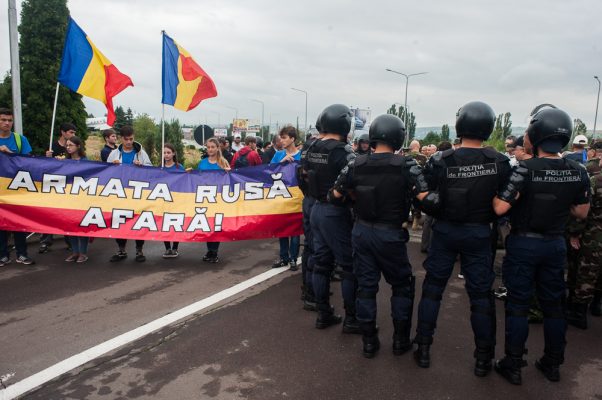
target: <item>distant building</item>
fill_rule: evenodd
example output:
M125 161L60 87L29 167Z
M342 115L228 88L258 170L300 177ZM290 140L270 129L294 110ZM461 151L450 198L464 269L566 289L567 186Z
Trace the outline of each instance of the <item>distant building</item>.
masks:
M187 128L182 128L183 135L184 139L189 140L193 140L193 134L194 130L195 129L186 127Z
M86 125L88 129L93 130L103 130L111 128L107 123L107 117L100 117L98 118L86 118Z

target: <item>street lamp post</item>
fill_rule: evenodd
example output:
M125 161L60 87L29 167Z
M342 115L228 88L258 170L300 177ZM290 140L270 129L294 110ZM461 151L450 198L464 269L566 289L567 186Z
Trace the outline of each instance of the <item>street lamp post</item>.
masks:
M407 110L407 99L408 89L409 79L410 77L420 75L426 74L429 72L423 72L411 74L407 74L387 68L386 71L394 73L400 75L404 76L406 80L405 93L404 111L405 115L405 119L404 124L406 125L406 129L408 129L407 124L408 113ZM407 134L405 142L404 147L407 147L407 144L409 137Z
M263 134L264 116L264 102L260 100L256 99L251 99L251 101L255 102L260 103L262 107L261 122L260 131L262 139L263 140L265 141L264 134Z
M221 124L221 114L219 112L211 110L208 110L211 112L217 114L218 119L217 128L218 126L218 129Z
M596 137L596 130L597 118L599 102L600 95L600 91L601 83L599 78L597 77L599 76L594 76L594 77L598 82L598 91L596 107L595 118L594 123L593 138L595 141Z
M238 119L238 109L234 107L223 105L223 107L230 109L235 111L235 119Z
M292 90L304 93L305 95L305 111L304 130L305 132L303 133L307 134L307 118L308 100L308 93L307 91L295 88L291 88Z

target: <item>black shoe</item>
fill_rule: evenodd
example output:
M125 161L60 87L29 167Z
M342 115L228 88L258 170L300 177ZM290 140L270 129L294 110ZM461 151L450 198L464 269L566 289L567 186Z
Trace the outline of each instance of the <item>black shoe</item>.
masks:
M491 359L485 360L481 360L477 359L475 363L474 374L478 377L484 377L488 375L491 371L493 366L492 361Z
M318 329L324 329L342 322L342 318L340 315L334 314L334 310L333 307L327 306L328 311L325 311L318 309L318 316L316 320L315 327Z
M572 325L580 329L584 329L584 330L588 328L587 315L588 305L583 303L572 303L571 308L567 314L567 320L568 324Z
M210 251L206 253L206 254L202 259L203 261L211 263L217 263L219 262L219 258L217 253Z
M598 291L594 296L594 297L590 305L590 311L592 315L598 317L602 316L602 296Z
M127 259L127 254L124 250L120 250L110 258L110 262L118 262L124 260L126 257Z
M44 243L42 243L39 248L38 252L40 253L38 254L42 254L50 251L50 246L48 244Z
M361 328L363 347L363 356L367 358L374 358L380 348L380 344L375 321L370 322L364 322L360 324L360 330Z
M146 261L146 257L143 254L142 250L137 250L136 252L135 261L138 262L142 262Z
M279 268L284 267L288 265L288 261L283 259L281 259L277 261L272 265L272 268Z
M297 271L298 269L297 261L295 260L291 260L289 264L290 266L290 270L293 271Z
M317 307L316 303L307 299L306 298L303 302L303 309L307 311L317 311Z
M31 265L35 264L35 261L27 256L21 255L15 259L16 263L20 263L26 265Z
M410 327L406 321L396 320L393 321L394 329L392 350L394 355L401 355L405 353L411 349L413 345L410 339Z
M430 368L430 344L419 344L417 349L414 352L414 358L418 366L422 368Z
M544 355L544 356L535 362L536 368L543 373L543 374L549 381L553 382L557 382L560 380L559 367L559 363L551 359Z
M362 334L362 329L361 329L359 321L352 315L346 315L343 322L342 332L346 334Z
M507 355L502 359L496 361L494 365L495 371L504 377L509 383L516 385L521 385L522 381L521 368L527 365L526 362L522 358L522 354L519 356L513 356Z

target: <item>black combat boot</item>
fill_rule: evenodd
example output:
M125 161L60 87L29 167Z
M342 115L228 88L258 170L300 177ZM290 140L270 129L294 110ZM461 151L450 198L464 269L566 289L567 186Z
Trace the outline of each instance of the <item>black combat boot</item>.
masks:
M345 313L345 317L343 323L342 332L349 334L362 334L362 330L359 322L356 318L356 312L355 305L350 303L344 303Z
M522 357L525 352L524 350L512 351L506 350L506 356L502 359L496 361L495 366L495 371L501 375L509 382L515 385L521 385L522 381L521 368L527 365L526 361L523 360Z
M401 355L405 353L412 348L412 343L410 339L410 335L411 325L410 321L393 320L394 329L393 340L393 355Z
M318 329L324 329L337 324L341 323L342 317L334 313L334 308L328 304L323 304L321 303L317 305L318 316L316 320L315 327Z
M432 337L419 336L417 335L413 341L419 346L414 352L414 358L418 366L422 368L430 368L430 347L433 341Z
M379 350L380 346L380 342L378 336L378 332L375 321L371 321L369 322L364 322L360 323L361 330L362 334L363 352L364 357L369 358L373 358Z
M602 298L601 293L600 291L596 291L593 299L590 305L590 311L593 316L598 316L596 317L602 316Z
M545 352L544 356L535 362L535 365L538 370L540 370L547 379L552 382L557 382L560 380L559 367L563 361L563 356L561 352Z
M303 303L303 309L307 311L317 311L317 306L312 288L306 285L305 289L305 293Z
M575 303L573 302L570 309L567 314L567 322L572 325L576 327L584 330L588 328L587 317L587 313L588 305L584 303Z
M483 377L487 376L492 369L492 360L494 356L494 347L490 346L477 346L474 353L474 356L476 360L474 370L474 374L479 377Z

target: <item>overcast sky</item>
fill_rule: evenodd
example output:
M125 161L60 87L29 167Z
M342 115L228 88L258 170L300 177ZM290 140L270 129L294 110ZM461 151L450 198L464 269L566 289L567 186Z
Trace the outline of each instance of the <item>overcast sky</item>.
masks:
M384 113L391 104L404 102L405 78L385 71L387 67L408 74L426 71L426 75L409 78L408 106L415 114L419 126L439 126L445 123L453 124L456 110L467 101L481 100L490 104L497 113L511 112L514 126L525 126L530 109L541 103L552 103L565 110L574 118L581 118L591 131L593 126L598 86L593 76L602 74L602 0L485 0L367 1L315 0L295 1L201 1L179 0L162 1L72 0L67 3L72 16L102 52L124 73L131 77L135 86L116 96L115 103L159 118L161 111L161 29L188 50L213 79L219 96L203 102L188 114L166 106L166 115L188 123L208 122L214 125L220 113L222 123L233 118L235 112L225 106L238 108L239 117L260 119L262 106L249 100L258 99L265 102L265 122L295 122L297 115L303 127L305 100L303 93L292 91L291 86L309 92L308 121L312 126L318 113L330 103L339 103L373 109L373 116ZM0 11L0 50L0 72L10 69L6 1ZM104 106L95 100L85 100L88 111L98 116L103 114Z

